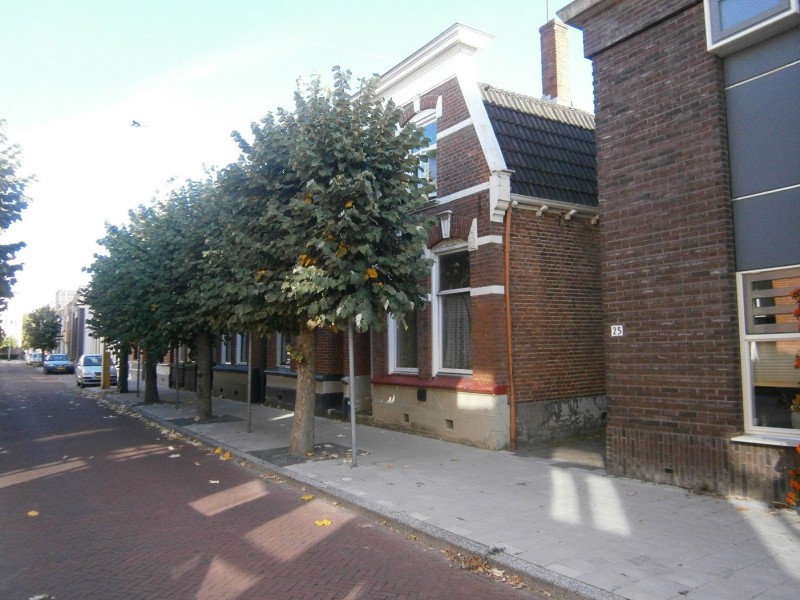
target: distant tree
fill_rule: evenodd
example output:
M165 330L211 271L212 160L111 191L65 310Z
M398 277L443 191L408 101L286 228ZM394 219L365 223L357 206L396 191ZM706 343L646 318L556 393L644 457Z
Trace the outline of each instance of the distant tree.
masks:
M20 219L22 211L27 207L28 199L25 193L25 188L32 179L19 176L18 171L20 167L19 157L21 152L17 145L10 144L4 132L5 121L0 120L0 233L7 229L10 225ZM6 309L8 300L13 296L11 288L16 281L15 274L23 265L12 264L17 252L25 246L24 242L18 242L7 244L0 244L0 312Z
M23 345L27 348L44 351L51 351L57 344L57 340L61 333L61 319L57 312L51 306L43 306L29 313L23 323Z
M0 336L0 359L11 356L13 350L17 348L18 344L16 338L12 336Z
M213 173L209 172L209 177L203 181L188 181L157 204L156 219L149 223L148 234L152 248L158 248L159 255L164 256L164 261L160 266L160 279L171 291L167 329L174 348L180 345L187 345L196 359L197 391L196 418L203 419L212 416L211 382L213 358L213 325L218 322L215 312L208 312L207 306L198 295L194 283L203 276L205 255L208 237L216 234L218 215L213 202L214 186Z
M92 315L87 323L94 337L103 338L111 348L128 350L138 345L145 356L145 404L159 402L156 367L169 349L170 338L166 328L169 322L167 305L174 303L161 278L160 267L167 259L150 245L151 240L147 238L146 223L154 217L154 208L140 207L129 212L131 223L122 227L106 225L106 235L97 242L106 249L106 254L95 254L93 264L85 270L92 275L88 286L81 291L81 300L91 307Z
M360 331L384 325L387 312L400 318L422 304L427 291L423 283L430 264L423 256L429 228L418 212L427 200L428 183L418 176L420 159L412 151L425 144L421 131L413 125L402 127L402 110L376 96L376 80L362 81L357 95L350 95L350 74L336 67L333 88L325 91L317 78L295 94L295 112L279 110L251 126L253 142L234 132L243 155L239 164L230 166L220 186L228 208L224 235L210 251L206 287L216 283L217 296L236 309L228 324L252 325L298 333L298 347L291 353L299 375L290 451L297 456L313 449L315 386L316 328L323 327L339 332L352 323Z
M158 402L158 390L156 384L156 367L170 348L187 345L197 359L198 394L197 417L204 418L211 416L212 319L191 289L193 281L200 276L207 237L214 229L213 214L206 208L212 204L206 200L213 185L213 178L204 181L190 181L161 199L157 199L148 207L142 206L129 213L130 223L123 227L107 226L107 235L98 242L107 250L105 254L96 256L93 264L86 270L92 275L90 283L82 293L82 298L92 309L92 316L88 323L95 336L104 338L114 346L129 349L139 344L146 356L145 403Z

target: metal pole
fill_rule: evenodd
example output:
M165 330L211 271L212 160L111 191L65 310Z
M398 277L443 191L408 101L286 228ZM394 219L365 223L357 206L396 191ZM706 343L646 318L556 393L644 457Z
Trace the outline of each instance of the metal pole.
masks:
M248 359L247 376L248 380L247 385L248 407L248 417L247 432L252 433L252 336L249 332L247 333L248 339Z
M137 358L137 369L136 378L137 382L136 391L136 397L139 398L140 388L140 380L141 358L141 350L139 345L137 342L137 350L136 354Z
M354 353L354 343L353 324L351 321L348 326L349 375L348 388L350 399L351 432L352 448L352 456L351 467L357 467L356 419L356 402L354 390L355 378Z
M175 348L175 359L174 382L176 394L176 410L179 410L180 404L179 388L178 379L178 358L179 346Z

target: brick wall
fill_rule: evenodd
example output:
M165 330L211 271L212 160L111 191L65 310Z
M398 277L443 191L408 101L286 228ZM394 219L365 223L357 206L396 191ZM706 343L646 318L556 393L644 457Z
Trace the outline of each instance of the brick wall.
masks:
M587 55L594 61L605 326L623 324L624 337L606 337L607 391L609 395L608 466L611 473L687 487L779 500L785 490L784 463L790 459L788 450L733 443L730 438L741 432L743 419L732 218L721 62L705 50L703 3L676 0L661 2L608 2L585 22L575 21L584 29Z
M356 376L371 375L370 366L371 359L370 338L370 332L362 333L354 332L354 368ZM347 332L340 334L342 345L341 357L342 355L342 363L340 372L345 375L349 376L349 340Z
M532 210L514 210L512 215L511 278L512 325L516 396L518 403L601 395L604 391L603 329L600 278L599 228L585 219L564 220L548 214L538 218Z
M345 346L342 339L344 335L340 333L336 334L324 329L318 329L317 334L317 349L316 366L318 375L339 375L343 374L343 362L343 350Z

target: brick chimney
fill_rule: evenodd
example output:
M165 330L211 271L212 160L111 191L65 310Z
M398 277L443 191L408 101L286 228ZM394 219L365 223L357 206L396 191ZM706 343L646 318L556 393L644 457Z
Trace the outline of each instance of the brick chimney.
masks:
M560 104L571 105L572 101L571 96L569 66L568 27L559 18L554 18L539 29L541 41L542 73L542 82L543 96Z

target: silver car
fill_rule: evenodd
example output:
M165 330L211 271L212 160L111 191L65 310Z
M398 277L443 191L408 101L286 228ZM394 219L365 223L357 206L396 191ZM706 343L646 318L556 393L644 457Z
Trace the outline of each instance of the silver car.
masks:
M74 373L74 367L73 362L69 360L68 355L64 354L57 354L53 353L48 355L43 362L43 371L45 374L54 373Z
M102 355L98 354L87 354L81 356L75 366L76 382L78 386L83 387L87 385L101 385L102 361ZM115 365L111 362L109 371L110 375L110 385L116 385L117 381L117 373Z

